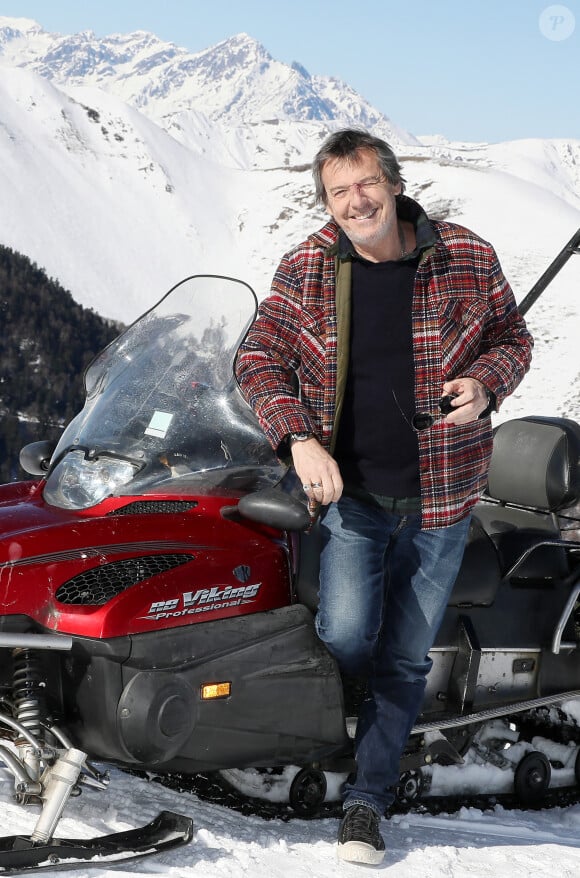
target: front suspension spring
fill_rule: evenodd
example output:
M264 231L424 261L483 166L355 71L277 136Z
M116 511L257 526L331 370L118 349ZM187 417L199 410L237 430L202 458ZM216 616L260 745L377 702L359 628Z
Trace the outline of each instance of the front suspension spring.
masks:
M40 658L36 653L27 648L18 648L13 651L13 699L15 710L15 719L35 737L39 739L41 731L41 723L45 718L45 687Z

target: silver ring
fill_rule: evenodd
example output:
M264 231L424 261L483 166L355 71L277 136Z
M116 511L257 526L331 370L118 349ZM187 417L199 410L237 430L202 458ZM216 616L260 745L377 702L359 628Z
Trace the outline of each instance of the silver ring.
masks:
M312 483L311 486L313 488L322 488L322 483Z
M303 484L302 487L303 491L305 492L309 490L312 486L309 484Z

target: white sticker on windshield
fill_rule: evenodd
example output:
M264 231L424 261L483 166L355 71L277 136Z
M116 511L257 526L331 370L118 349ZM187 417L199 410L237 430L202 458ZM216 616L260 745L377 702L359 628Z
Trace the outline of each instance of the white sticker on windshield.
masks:
M161 411L155 411L145 431L145 435L150 435L159 438L165 438L174 414Z

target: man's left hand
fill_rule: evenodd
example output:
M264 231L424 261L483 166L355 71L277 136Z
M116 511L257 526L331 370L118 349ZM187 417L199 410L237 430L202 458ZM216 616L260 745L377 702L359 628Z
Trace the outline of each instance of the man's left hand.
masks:
M488 398L487 391L484 385L476 379L465 377L461 377L444 383L443 388L444 394L458 394L451 404L454 410L445 418L446 423L457 425L467 424L478 419L479 415L488 407Z

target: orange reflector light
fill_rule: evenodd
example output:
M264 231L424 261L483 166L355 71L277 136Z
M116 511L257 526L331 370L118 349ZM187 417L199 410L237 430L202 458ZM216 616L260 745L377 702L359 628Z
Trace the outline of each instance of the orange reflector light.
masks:
M231 694L231 682L219 682L215 683L202 684L201 691L201 696L202 700L209 700L227 697Z

